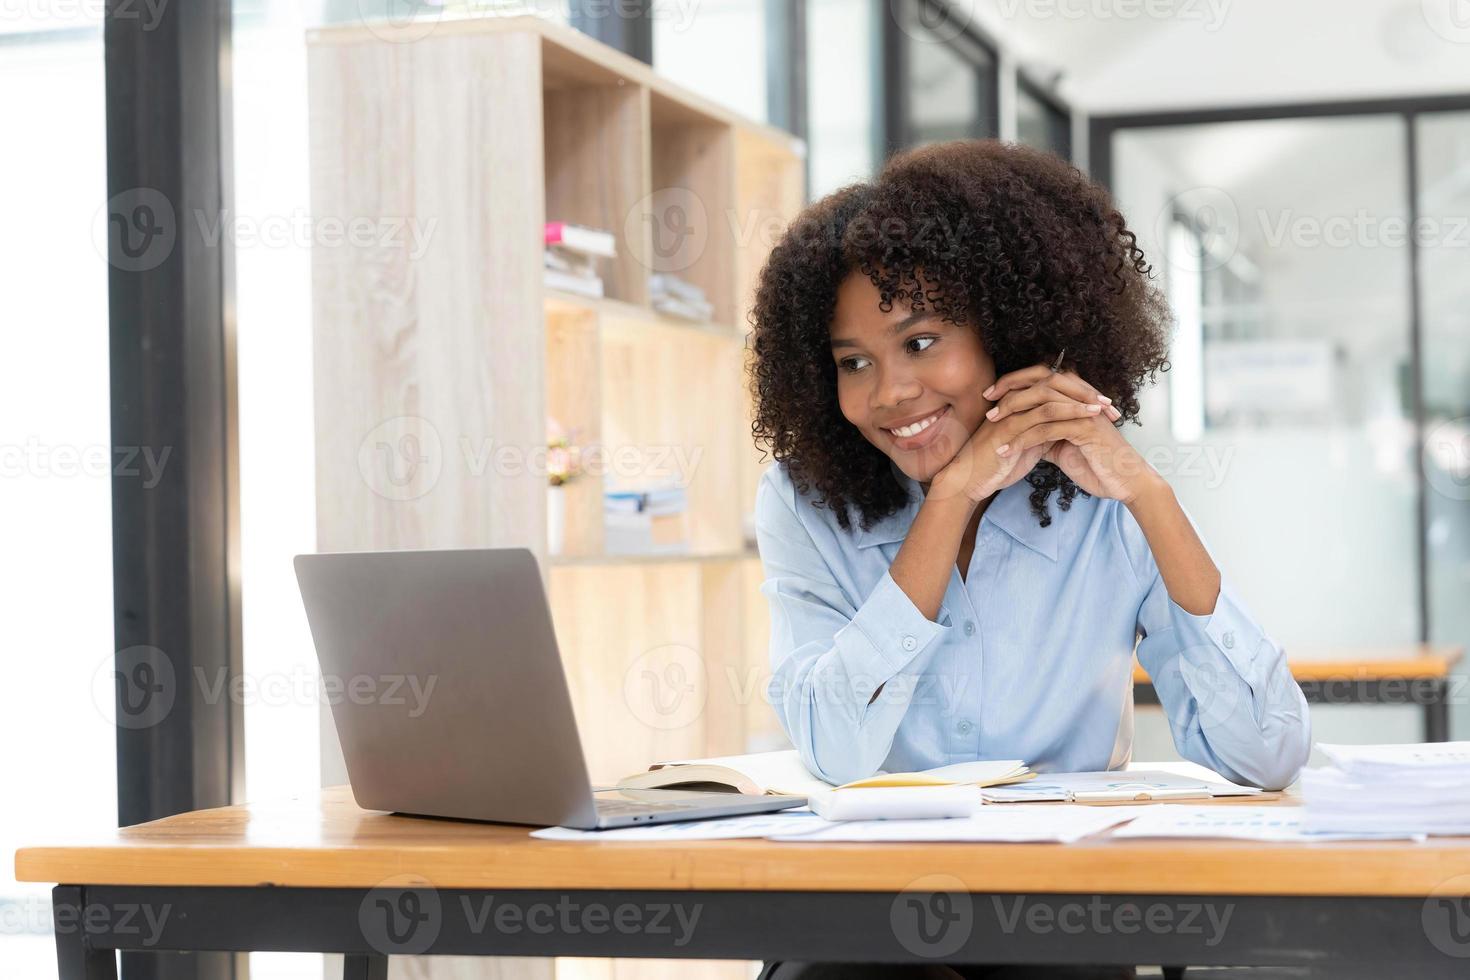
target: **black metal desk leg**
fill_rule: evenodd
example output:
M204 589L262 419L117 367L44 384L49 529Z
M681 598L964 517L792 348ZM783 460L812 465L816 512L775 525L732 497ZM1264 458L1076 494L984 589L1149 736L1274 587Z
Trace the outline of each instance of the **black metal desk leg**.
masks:
M367 954L347 954L344 958L344 967L343 980L387 980L388 959L387 955Z
M59 980L117 980L116 953L113 949L97 949L88 944L85 926L83 889L76 886L58 886L53 889L53 925L57 948Z
M1449 721L1448 684L1444 681L1437 681L1433 684L1431 696L1425 701L1425 741L1430 742L1449 742Z
M1185 967L1181 966L1162 966L1161 971L1165 980L1180 980L1184 977Z

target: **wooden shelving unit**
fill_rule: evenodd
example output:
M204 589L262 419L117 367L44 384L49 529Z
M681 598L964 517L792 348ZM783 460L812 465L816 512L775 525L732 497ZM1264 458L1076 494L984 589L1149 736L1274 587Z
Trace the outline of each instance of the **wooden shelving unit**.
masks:
M320 29L309 34L312 202L315 219L417 224L428 233L421 254L410 254L410 240L316 248L313 254L318 526L322 550L526 546L540 557L593 777L610 780L657 759L767 748L778 729L765 693L768 625L758 557L745 531L762 465L752 443L744 381L746 319L756 275L774 238L802 206L803 145L788 134L741 118L670 84L641 63L554 22L526 16L443 20L426 33L422 25L358 24ZM688 476L691 549L688 555L621 556L604 554L602 483L614 474L590 475L568 486L564 553L546 555L546 476L533 463L545 446L547 415L576 430L579 444L600 446L613 467L623 451L641 476ZM542 287L541 228L544 220L565 220L615 231L620 255L605 271L607 297L591 299ZM712 323L693 323L656 313L649 304L648 275L669 270L702 286L716 309Z

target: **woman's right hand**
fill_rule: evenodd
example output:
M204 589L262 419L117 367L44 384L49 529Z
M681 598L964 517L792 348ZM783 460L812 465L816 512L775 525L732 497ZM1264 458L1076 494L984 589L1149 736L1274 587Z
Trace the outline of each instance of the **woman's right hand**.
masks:
M1035 425L1056 421L1090 417L1098 414L1106 407L1099 403L1086 403L1069 397L1054 395L1031 408L1005 415L997 421L985 420L931 482L930 497L937 490L941 497L951 494L962 494L976 503L1024 478L1053 446L1052 442L1039 443L1020 454L998 455L997 448L1015 442L1018 435Z

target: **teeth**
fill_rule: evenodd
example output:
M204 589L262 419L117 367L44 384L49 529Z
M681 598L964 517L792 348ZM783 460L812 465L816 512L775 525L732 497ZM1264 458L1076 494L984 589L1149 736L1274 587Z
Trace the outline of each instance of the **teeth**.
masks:
M919 422L897 429L888 430L901 437L906 438L916 435L928 428L938 418L939 412Z

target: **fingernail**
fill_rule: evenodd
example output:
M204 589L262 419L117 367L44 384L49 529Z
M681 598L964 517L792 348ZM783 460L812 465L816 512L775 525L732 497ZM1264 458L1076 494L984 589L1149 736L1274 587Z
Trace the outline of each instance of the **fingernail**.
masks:
M982 393L983 397L989 398L994 390L994 384L986 388Z
M1004 444L996 448L997 455L1004 455L1008 452L1009 448L1009 444Z
M1113 407L1109 408L1110 417L1116 420L1121 418L1121 411Z
M1103 406L1098 404L1094 404L1086 406L1086 410L1090 413L1095 414L1102 410Z
M1109 397L1099 394L1097 399L1102 403L1110 405L1112 401Z
M994 421L998 417L999 413L998 407L994 407L986 412L986 417Z

